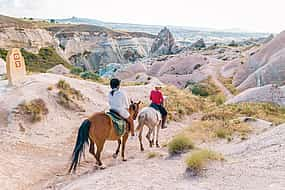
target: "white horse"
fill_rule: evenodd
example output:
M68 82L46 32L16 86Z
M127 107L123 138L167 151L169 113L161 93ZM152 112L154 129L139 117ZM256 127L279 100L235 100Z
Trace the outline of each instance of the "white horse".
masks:
M161 128L162 118L160 112L151 107L144 107L140 112L138 116L138 125L136 129L139 133L139 136L138 134L140 145L141 151L145 151L144 150L142 142L142 134L144 125L146 125L149 129L148 133L147 133L146 137L148 140L151 148L154 144L155 128L157 129L156 132L156 147L160 147L158 142L159 134L160 126ZM152 134L152 139L151 137Z

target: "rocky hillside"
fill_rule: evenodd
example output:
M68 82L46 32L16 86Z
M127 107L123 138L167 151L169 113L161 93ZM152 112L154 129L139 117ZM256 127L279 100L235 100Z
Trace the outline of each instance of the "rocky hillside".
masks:
M56 38L62 51L64 55L72 64L77 66L81 66L89 70L98 70L109 63L124 63L133 62L141 58L145 57L149 55L151 45L153 41L154 36L144 33L131 33L125 32L115 31L102 27L86 25L64 25L60 26L53 26L48 28Z
M128 32L116 31L102 27L91 25L75 25L53 24L41 21L32 21L8 17L4 16L0 16L0 48L7 49L14 47L23 48L28 51L35 53L38 53L41 48L53 46L56 49L58 54L74 65L83 67L86 69L94 70L98 71L101 67L106 65L109 63L124 63L133 62L149 55L151 46L155 37L154 35L138 32Z
M282 32L272 40L266 44L256 51L252 52L248 55L248 59L245 63L240 65L234 77L234 84L238 89L242 91L249 88L263 86L267 84L273 84L284 85L285 77L285 36L285 32Z

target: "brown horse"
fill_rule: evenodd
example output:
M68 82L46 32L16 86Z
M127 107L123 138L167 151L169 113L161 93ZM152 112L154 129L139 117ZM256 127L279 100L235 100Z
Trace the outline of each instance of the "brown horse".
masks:
M129 108L130 117L129 117L128 121L130 125L125 131L125 133L120 137L116 132L113 123L110 117L103 112L94 113L94 114L83 122L80 127L78 133L76 144L74 148L72 158L72 162L70 167L69 172L73 171L74 173L79 162L80 158L84 152L84 147L86 143L90 140L90 146L89 151L95 158L99 166L102 166L102 161L101 163L100 156L102 151L106 140L114 141L118 141L118 146L115 153L113 155L114 158L116 158L119 152L121 143L122 143L122 150L121 154L124 162L126 161L125 154L124 155L125 149L125 145L128 138L130 131L133 137L134 135L134 121L136 118L139 110L139 106L141 102L135 103L131 101L131 104ZM95 153L94 142L96 145L96 155Z

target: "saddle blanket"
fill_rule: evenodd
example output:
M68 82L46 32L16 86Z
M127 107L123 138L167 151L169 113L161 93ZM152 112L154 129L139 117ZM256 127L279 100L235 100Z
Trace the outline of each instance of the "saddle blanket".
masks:
M111 119L112 120L116 131L119 136L123 135L125 131L126 121L120 116L114 112L110 111L105 114L108 115Z

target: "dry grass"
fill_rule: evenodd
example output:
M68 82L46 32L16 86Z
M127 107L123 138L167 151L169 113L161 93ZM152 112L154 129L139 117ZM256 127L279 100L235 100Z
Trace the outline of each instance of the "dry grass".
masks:
M168 143L168 151L171 155L178 154L182 153L186 151L194 148L194 144L190 139L188 136L181 134L176 136Z
M156 152L149 152L147 155L147 159L151 159L159 156L160 155Z
M56 85L59 90L57 94L58 96L58 100L57 102L61 105L69 109L83 111L83 109L79 106L77 102L83 100L83 96L80 91L77 90L71 87L70 84L63 80L60 80Z
M198 175L206 166L209 161L211 161L215 160L220 161L224 160L223 156L220 154L210 150L201 150L194 152L188 156L187 157L185 161L187 166L187 170L188 170L194 173L194 175Z
M141 82L127 82L123 81L121 84L121 86L135 86L146 85L149 83Z
M219 76L219 81L223 83L226 88L234 95L237 95L239 92L238 91L233 84L233 77L227 78L225 78L221 76Z
M166 101L166 107L168 111L170 120L178 121L182 119L184 115L189 115L195 112L198 112L203 109L203 100L199 97L193 95L185 90L181 90L173 86L168 86L164 88L163 87L163 91L164 95L168 96L167 100Z
M53 86L49 86L47 89L48 91L52 91L53 90Z
M200 121L193 122L191 126L185 130L185 134L195 142L205 142L213 140L219 138L228 139L228 141L231 141L235 135L239 136L243 140L247 139L248 133L252 132L252 128L246 122L242 121L238 118L243 116L257 118L269 121L276 125L285 122L285 109L276 105L265 103L241 103L243 104L228 105L224 105L218 106L212 105L206 108L204 116L203 116Z
M280 124L285 122L285 108L274 104L266 103L241 103L237 104L229 105L224 105L216 107L213 107L209 108L205 115L203 116L202 120L221 120L228 121L242 116L246 116L250 117L257 118L272 122L274 125Z
M193 122L191 126L188 128L186 128L184 133L195 142L206 142L214 140L218 138L231 139L234 134L241 136L243 134L251 133L252 129L247 123L241 122L237 120L231 120L227 122L223 122L222 120L211 120L209 121L199 121Z
M48 109L46 106L45 102L41 99L35 99L28 102L24 102L24 103L19 105L19 109L20 113L26 116L30 122L34 123L35 122L41 121L44 116L48 114Z

